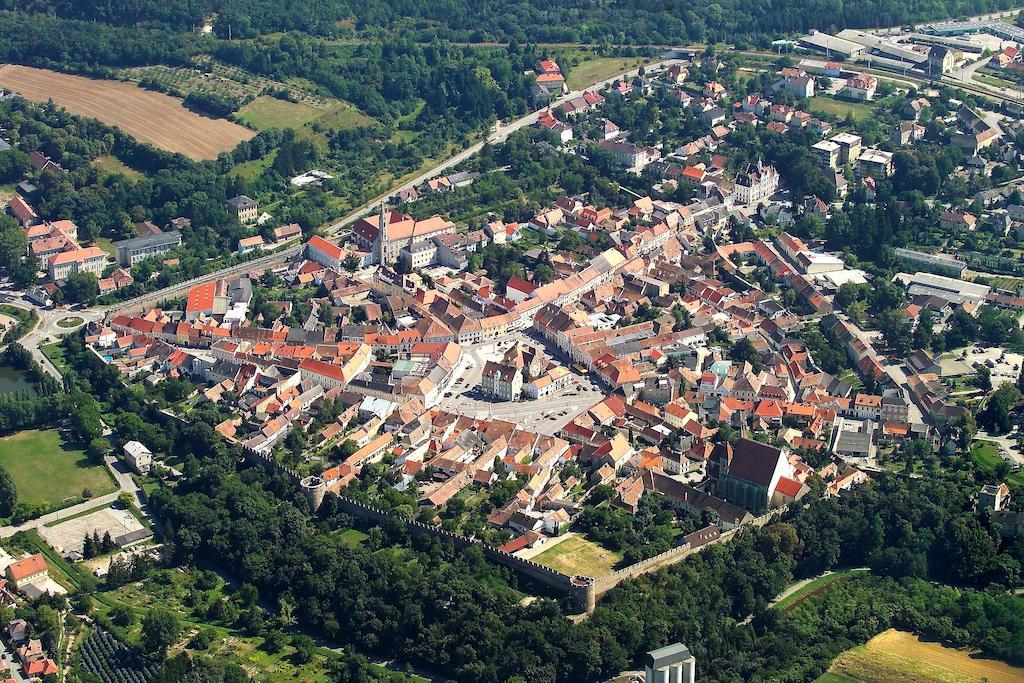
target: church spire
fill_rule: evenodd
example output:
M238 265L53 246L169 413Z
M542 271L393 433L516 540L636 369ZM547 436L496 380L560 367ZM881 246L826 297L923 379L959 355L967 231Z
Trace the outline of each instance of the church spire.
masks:
M378 264L386 266L385 257L387 253L388 233L388 224L385 205L385 199L380 202L378 225L378 233L376 245L376 255Z

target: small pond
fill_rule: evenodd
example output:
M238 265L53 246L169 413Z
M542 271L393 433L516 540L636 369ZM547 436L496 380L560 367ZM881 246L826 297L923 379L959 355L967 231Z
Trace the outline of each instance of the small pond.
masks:
M17 394L35 394L36 390L34 385L23 371L7 366L0 365L0 395Z

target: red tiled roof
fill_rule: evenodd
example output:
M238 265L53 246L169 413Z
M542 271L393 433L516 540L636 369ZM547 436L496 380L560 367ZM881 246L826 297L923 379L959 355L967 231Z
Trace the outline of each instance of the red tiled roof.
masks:
M787 477L780 477L777 485L776 490L784 495L795 498L803 486L801 483Z
M341 259L343 252L341 248L329 242L318 235L313 235L307 243L309 247L317 250L325 254L332 259Z
M210 310L212 310L217 284L216 282L209 282L194 286L189 291L187 299L186 310L187 313Z
M16 582L26 577L31 576L47 570L47 566L45 560L42 554L35 554L25 559L15 562L8 566L7 570L11 579Z

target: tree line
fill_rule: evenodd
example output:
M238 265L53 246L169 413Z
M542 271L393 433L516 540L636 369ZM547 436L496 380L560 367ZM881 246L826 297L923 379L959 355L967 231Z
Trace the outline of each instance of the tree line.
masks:
M765 41L782 33L805 32L812 28L837 30L846 27L884 27L1012 8L1011 0L929 0L910 5L893 0L841 3L818 0L808 3L793 0L771 3L752 3L739 0L687 0L668 5L654 0L631 0L611 4L597 0L577 2L537 3L526 0L434 0L426 3L409 0L323 0L313 3L282 3L269 0L145 0L129 3L82 3L71 0L37 0L26 7L31 11L125 28L149 27L153 30L191 31L202 25L207 17L216 14L213 31L220 38L251 38L261 34L293 30L325 35L345 35L405 31L420 39L443 38L465 41L515 40L520 41L654 44L751 40ZM27 6L15 0L4 0L0 7L22 10Z

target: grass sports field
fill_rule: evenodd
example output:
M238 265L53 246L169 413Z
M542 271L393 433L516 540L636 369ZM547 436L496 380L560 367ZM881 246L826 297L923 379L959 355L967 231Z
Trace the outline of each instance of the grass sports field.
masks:
M148 91L127 83L109 80L93 79L41 69L15 65L0 66L0 86L17 91L29 100L43 103L50 99L72 113L95 118L109 125L115 126L139 140L172 152L179 152L197 160L216 158L219 153L231 149L241 141L253 137L255 133L235 123L222 119L207 118L186 109L178 99L161 93Z
M58 507L66 498L79 497L84 488L89 488L94 496L100 496L117 490L114 481L104 466L94 464L83 451L69 448L56 430L27 430L0 439L0 462L6 469L14 481L19 501L46 502Z
M578 535L574 535L560 542L531 559L536 562L568 575L582 575L598 578L613 573L615 567L622 559L622 554L610 551Z
M923 642L910 633L888 629L864 645L847 651L836 658L828 672L818 679L818 683L841 683L850 682L879 683L896 680L911 683L965 683L985 681L989 683L1016 683L1024 679L1024 668L1013 667L1003 662L974 656L969 651L946 647L937 643Z

